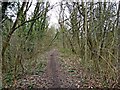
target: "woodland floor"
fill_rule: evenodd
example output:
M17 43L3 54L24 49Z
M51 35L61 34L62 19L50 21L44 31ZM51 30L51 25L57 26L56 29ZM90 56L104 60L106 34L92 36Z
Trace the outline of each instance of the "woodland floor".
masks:
M62 65L63 65L63 64L58 57L60 56L58 55L59 53L58 51L54 49L47 53L47 58L48 60L47 65L43 74L41 75L25 75L22 79L18 80L17 84L17 88L29 88L27 87L32 88L77 88L76 81L76 80L67 73L64 69Z
M83 72L85 71L81 69L83 68L77 68L79 69L74 68L69 69L69 66L66 66L66 63L70 63L68 62L65 63L64 60L63 60L59 58L63 58L62 57L58 51L59 50L54 49L50 51L45 55L47 58L47 64L43 73L39 75L34 75L36 74L30 75L26 75L22 77L22 78L17 81L17 88L32 88L30 89L35 88L80 88L84 87L89 88L97 87L101 87L101 83L99 83L99 79L96 80L92 78L91 79L89 74L87 77L86 73ZM75 63L72 63L73 68L75 66L76 67L78 66L73 64ZM86 81L83 79L86 78Z

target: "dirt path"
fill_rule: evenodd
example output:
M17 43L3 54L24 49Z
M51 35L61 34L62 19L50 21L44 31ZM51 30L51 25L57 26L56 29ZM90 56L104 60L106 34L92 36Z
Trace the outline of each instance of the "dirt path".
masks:
M68 77L70 76L66 73L65 72L62 67L61 62L58 57L59 57L59 52L55 49L51 50L51 51L47 53L46 58L47 56L47 65L45 71L42 76L40 75L27 75L23 78L25 79L20 80L20 82L18 86L18 87L25 88L30 87L28 86L32 87L31 86L35 88L75 88L75 84L74 80L71 80L74 78Z
M24 76L17 81L17 88L19 88L15 90L21 90L22 87L23 90L27 90L29 88L32 90L35 88L69 88L67 89L72 88L86 88L101 87L101 85L103 84L99 83L98 79L91 78L89 73L85 73L83 69L79 67L79 69L77 66L77 69L75 68L77 64L72 62L71 64L70 58L67 57L67 58L62 58L62 54L60 52L60 55L57 49L54 49L50 51L45 54L42 55L47 58L45 59L41 59L48 62L47 63L46 67L45 67L43 72L39 74L29 74L28 76L28 74ZM73 56L72 59L73 61ZM40 55L39 57L41 57ZM68 58L68 60L66 59ZM75 58L74 60L76 60ZM65 62L66 61L68 62Z
M59 76L59 69L58 71L59 67L57 66L59 66L57 62L57 58L58 52L56 50L52 50L50 53L48 60L47 71L46 72L48 76L48 78L51 82L53 87L57 88L60 87L60 83L61 83L59 79L60 79Z
M59 54L57 50L55 49L51 51L50 52L48 57L48 61L46 73L48 78L47 77L48 81L50 81L52 85L51 88L63 88L70 87L69 83L70 84L69 82L70 80L68 82L67 77L67 76L64 72L64 70L62 70L61 63L58 58L59 56Z

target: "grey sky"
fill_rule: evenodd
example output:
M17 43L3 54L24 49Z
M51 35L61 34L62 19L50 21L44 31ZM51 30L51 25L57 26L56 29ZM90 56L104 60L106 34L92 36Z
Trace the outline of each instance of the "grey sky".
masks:
M50 19L49 24L50 22L50 26L53 25L56 27L58 26L58 19L59 17L58 18L59 14L60 9L58 5L56 8L55 6L52 10L51 9L48 13ZM29 12L26 14L28 14L27 18L31 16L28 15L31 15L34 10L35 6L35 4L37 0L32 0L28 0L30 1L32 1L33 4L30 8ZM62 0L42 0L44 1L49 1L51 5L53 5L60 2ZM106 0L106 2L119 2L119 0ZM64 0L69 2L78 1L82 1L80 0ZM16 2L21 1L25 1L23 0L10 0L11 2L16 1ZM96 2L101 1L101 0L94 0L94 2ZM87 2L89 1L93 1L91 0L82 0ZM67 10L66 13L68 16ZM38 0L38 1L42 1L40 0ZM4 1L6 0L2 0ZM27 0L25 0L27 1L29 1ZM102 0L103 1L105 0Z

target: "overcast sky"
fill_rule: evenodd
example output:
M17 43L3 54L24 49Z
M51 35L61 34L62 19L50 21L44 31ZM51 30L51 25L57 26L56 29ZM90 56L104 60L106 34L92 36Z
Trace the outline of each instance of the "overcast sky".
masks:
M59 10L59 7L54 7L50 12L48 12L49 17L50 15L50 26L53 25L56 27L57 27L58 23ZM62 0L49 0L50 4L53 5L60 2Z
M56 27L58 26L58 21L59 11L60 11L59 7L54 7L53 9L48 12L48 14L50 17L50 22L49 20L50 26L53 25ZM32 11L33 13L35 5L34 4L35 4L37 0L28 0L30 1L34 1L32 2L33 4L31 7L28 13L29 14L31 14ZM62 0L42 0L45 1L49 1L51 5L53 5L60 2ZM119 0L106 0L108 3L108 1L111 2L119 2ZM75 1L82 1L80 0L64 0L69 2L72 1L70 2ZM11 2L16 1L25 1L23 0L10 0ZM88 1L93 1L91 0L82 0L87 2ZM101 1L99 0L94 0L94 2L96 2ZM5 0L3 0L3 1L4 1ZM40 1L41 0L39 0L39 1ZM105 0L102 0L103 1ZM29 17L29 16L28 15L28 17Z
M55 28L58 24L58 19L59 11L59 7L56 7L49 12L50 18L50 25L55 25ZM62 1L60 0L47 0L50 1L51 5L55 4L56 3ZM108 2L119 2L119 0L106 0ZM65 0L68 1L82 1L80 0ZM92 1L92 0L82 0L85 1ZM100 1L98 0L94 0L96 2ZM103 0L101 0L103 1L105 0Z
M55 27L58 26L58 19L59 11L59 7L56 7L50 11L48 15L50 15L50 25L55 25ZM50 1L51 5L52 5L61 1L62 0L48 0L46 1ZM106 2L119 2L119 0L106 0ZM69 2L72 1L82 1L80 0L64 0ZM84 0L82 0L87 2L88 1L88 2L91 1L93 0ZM99 0L94 0L94 2L96 2L101 1ZM103 1L105 0L102 0Z
M48 16L50 17L50 22L49 20L50 26L53 25L55 26L58 25L58 19L59 11L59 7L55 7L48 12ZM30 14L31 16L31 14L34 10L36 2L36 0L32 0L34 1L32 3L32 5L29 10L28 14L29 14L28 16L28 18ZM43 0L45 1L49 1L50 3L50 5L55 5L55 4L60 2L62 0ZM31 1L33 1L31 0L29 0Z

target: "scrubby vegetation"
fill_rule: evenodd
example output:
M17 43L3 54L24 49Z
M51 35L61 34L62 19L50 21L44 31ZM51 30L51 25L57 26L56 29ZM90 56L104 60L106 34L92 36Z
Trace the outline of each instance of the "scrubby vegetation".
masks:
M36 2L34 6L35 6L34 11L29 16L29 10L33 2L2 2L0 7L2 7L2 18L1 22L2 28L2 32L0 36L2 36L1 54L2 66L1 64L2 74L2 87L5 88L17 87L17 82L23 78L23 76L32 75L36 75L40 76L45 74L42 73L45 73L48 60L47 52L53 49L57 49L59 53L58 59L60 60L62 70L67 73L69 77L73 78L75 83L76 88L83 88L85 87L90 88L97 87L102 88L106 87L111 88L120 88L119 78L119 74L120 62L119 64L120 57L119 53L120 49L119 37L120 29L120 2L105 2L107 1L101 2L94 2L94 0L91 2L83 2L82 0L79 2L72 2L62 1L52 6L49 2ZM57 30L54 26L49 27L49 17L48 12L54 8L55 6L59 6L59 17Z

